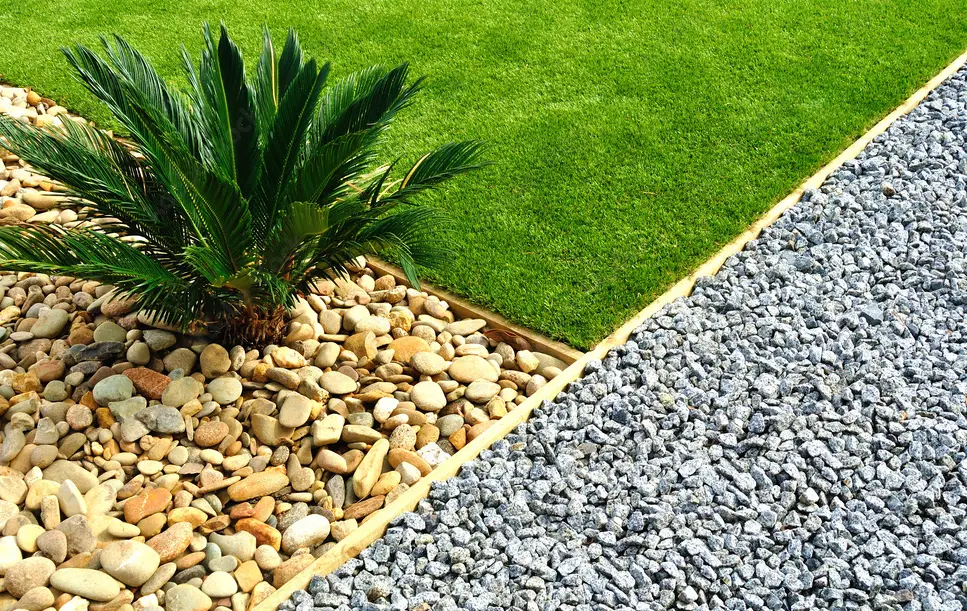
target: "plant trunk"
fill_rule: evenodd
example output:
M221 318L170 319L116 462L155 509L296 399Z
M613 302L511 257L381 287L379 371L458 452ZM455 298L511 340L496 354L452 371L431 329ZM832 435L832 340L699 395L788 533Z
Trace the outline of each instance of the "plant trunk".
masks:
M270 344L281 344L285 337L286 325L286 309L280 306L270 310L250 305L243 305L233 313L227 313L226 319L211 325L214 331L226 346L240 345L246 348L254 348L259 349Z

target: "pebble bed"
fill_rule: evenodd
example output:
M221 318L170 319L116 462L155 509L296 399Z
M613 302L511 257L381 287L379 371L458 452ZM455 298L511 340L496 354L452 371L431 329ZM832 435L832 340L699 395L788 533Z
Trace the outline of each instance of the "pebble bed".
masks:
M967 423L967 252L967 80L961 71L843 167L685 299L672 303L533 417L450 480L435 485L430 498L395 522L381 539L331 576L317 577L282 606L282 610L457 609L851 609L958 610L967 608Z
M0 272L0 611L245 611L257 605L380 510L543 387L568 365L551 355L535 351L524 337L488 327L485 320L458 317L445 301L373 271L364 259L347 263L351 275L320 282L288 312L288 328L281 345L256 346L222 345L199 330L190 336L167 329L105 285L74 278ZM11 153L0 149L0 223L58 224L69 229L98 221L59 186ZM0 86L0 114L50 129L82 119L30 90Z

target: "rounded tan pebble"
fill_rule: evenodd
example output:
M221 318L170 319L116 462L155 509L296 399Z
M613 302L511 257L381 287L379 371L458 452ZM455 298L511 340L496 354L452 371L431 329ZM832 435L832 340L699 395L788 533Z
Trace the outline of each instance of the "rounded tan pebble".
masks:
M281 548L286 554L292 554L302 548L311 548L323 542L330 533L330 524L328 519L324 516L316 514L310 514L294 523L286 529L282 537Z
M437 412L444 408L447 404L447 400L442 388L436 382L430 381L424 381L416 384L411 388L409 395L410 400L420 409L424 411Z
M364 443L374 443L383 438L382 435L377 431L368 426L356 425L345 425L342 430L342 440L347 443L361 442Z
M49 588L42 586L38 586L30 590L23 595L17 603L16 608L23 609L27 611L41 611L53 606L55 601L55 597Z
M88 508L84 496L81 495L75 484L71 480L67 480L60 485L57 492L57 496L61 510L66 517L69 517L80 514L87 514Z
M278 567L282 562L278 552L272 547L268 545L260 545L256 550L254 557L255 561L262 570L267 571L271 571Z
M540 366L540 362L536 356L529 350L521 350L516 353L516 364L521 371L525 373L530 373L536 370Z
M109 534L115 537L127 539L139 536L141 532L138 526L114 519L108 525L107 530Z
M382 468L383 461L390 449L390 444L388 440L384 439L379 439L366 454L356 469L353 475L353 490L358 498L364 498L369 495L371 491L378 479Z
M313 563L315 557L308 553L304 553L293 557L283 563L274 571L273 578L273 586L277 588L280 587L290 580L297 574Z
M388 349L393 350L393 360L400 363L409 364L412 358L416 353L425 352L431 352L430 345L425 339L413 335L400 337L396 339L388 345ZM435 335L432 330L429 330L431 335ZM416 327L413 332L420 328Z
M411 485L417 481L422 477L422 474L418 468L409 462L401 462L396 466L396 471L400 476L401 482L404 484Z
M199 455L202 461L215 465L221 465L224 460L224 456L216 450L208 448L201 451Z
M207 378L216 378L228 372L231 367L232 362L229 353L225 348L218 344L209 344L202 352L199 359L202 372Z
M66 593L77 595L90 600L105 602L112 600L120 594L120 588L117 582L108 574L98 570L78 568L64 568L58 570L51 575L50 582L52 586Z
M357 388L357 384L353 379L342 373L331 371L323 374L318 383L327 391L333 394L342 395L354 392Z
M440 431L434 424L424 424L417 433L415 448L419 449L427 444L436 442L440 437Z
M18 529L16 533L16 541L21 550L30 554L37 552L37 540L45 531L43 527L35 524L25 524Z
M63 562L66 558L68 550L68 542L67 537L62 531L56 530L48 530L39 536L36 543L40 554L50 559L56 564Z
M221 465L224 471L233 472L246 466L251 462L252 457L247 453L241 453L233 456L225 457Z
M160 562L165 563L174 560L184 553L192 541L193 530L191 525L187 523L176 523L162 533L156 535L147 541L147 545L156 551L160 557ZM165 521L165 515L157 514L161 519L162 527ZM157 533L162 529L159 525Z
M192 585L186 584L181 584L173 587L165 592L165 607L166 611L208 611L212 605L212 600L198 588Z
M202 591L208 596L216 599L230 597L238 591L238 587L237 583L232 575L223 571L216 571L205 577L201 587Z
M104 548L99 556L99 561L103 569L110 575L128 586L137 587L144 583L153 575L160 565L160 557L156 551L143 543L132 541L118 541L109 544Z
M15 536L5 536L0 538L0 574L5 573L7 569L16 564L22 560L22 553L17 543Z
M260 568L255 560L250 560L240 564L233 574L240 590L247 593L252 591L257 584L262 581L263 577Z
M235 501L242 501L261 496L271 495L289 484L288 478L285 474L278 471L264 471L249 476L229 486L228 491L229 497Z
M422 351L414 354L411 358L409 363L416 371L422 375L437 375L445 371L447 362L443 357L438 354L427 351Z
M335 522L331 525L331 534L334 540L338 542L346 537L358 528L358 521L353 519L352 519Z
M487 360L479 356L471 355L457 358L451 363L448 373L452 379L462 383L469 384L478 380L484 380L495 383L498 379L498 373L494 366Z
M313 422L311 429L314 445L318 446L336 443L341 437L342 429L345 424L345 418L341 415L336 413L332 413L327 415L321 420Z
M139 528L141 535L147 538L152 537L159 534L166 524L166 516L161 513L156 513L141 520L137 523L137 527Z
M73 430L83 430L92 424L93 420L93 412L87 406L76 404L67 409L66 421Z
M16 505L22 503L26 497L28 492L28 486L21 477L13 475L4 475L0 477L0 500Z
M137 461L137 455L133 453L129 452L120 452L113 455L112 459L124 466L129 466L134 465Z
M402 478L401 474L395 471L389 471L381 474L377 482L369 493L373 496L385 495L394 488L401 482Z
M201 424L195 431L194 440L197 445L202 448L210 448L219 444L230 432L229 425L219 420L210 420Z
M347 461L344 457L337 453L327 449L323 448L318 453L315 460L317 465L327 471L338 474L344 474L349 471Z
M466 399L474 403L482 404L487 402L500 392L501 388L497 383L484 380L476 380L468 386L464 395Z
M36 447L31 451L30 458L31 465L42 469L45 468L51 464L57 459L58 453L57 447L52 445L41 445Z
M164 466L160 461L147 460L137 463L137 467L140 473L147 476L151 476L160 473Z
M166 583L171 579L177 570L175 563L167 563L160 566L155 572L140 588L139 592L141 596L147 596L157 591Z
M187 461L189 457L189 450L183 446L174 446L169 452L167 457L169 462L172 464L180 466L184 465Z
M531 396L540 390L547 383L547 379L540 375L534 375L526 385L525 392L527 396Z
M205 552L201 551L184 554L173 563L177 570L183 570L199 564L205 560L206 556Z
M4 585L7 592L19 599L28 591L36 587L44 586L55 569L55 565L50 559L42 557L32 557L21 560L6 570L4 578Z
M203 524L208 518L204 511L195 507L179 507L168 512L168 526L182 522L186 522L192 525L192 527L197 528Z
M378 400L375 405L372 412L373 418L380 423L384 423L392 416L394 411L399 405L399 400L393 397L383 397Z

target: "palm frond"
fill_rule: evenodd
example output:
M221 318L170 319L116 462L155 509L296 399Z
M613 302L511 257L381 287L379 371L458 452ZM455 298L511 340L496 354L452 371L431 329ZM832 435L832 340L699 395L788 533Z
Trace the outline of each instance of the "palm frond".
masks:
M290 182L284 199L291 202L310 201L325 206L339 198L363 191L367 185L363 175L373 163L377 153L371 145L370 135L366 132L355 132L330 141L312 151L310 155L301 162Z
M416 196L454 177L486 166L489 163L481 161L482 155L486 147L482 141L468 141L448 143L421 157L410 169L391 193L379 197L379 205L383 206L401 203L412 203Z
M121 37L115 35L113 46L107 38L102 37L101 42L111 63L106 62L85 46L77 44L72 48L62 48L63 53L76 72L83 85L108 106L114 116L134 135L140 131L139 121L132 114L132 104L136 102L142 106L151 106L167 119L172 136L177 135L195 158L204 160L210 157L208 146L200 131L197 118L193 114L184 95L168 86L145 58Z
M259 133L264 134L268 132L274 120L280 100L279 89L278 60L269 29L264 26L263 31L263 47L256 70L253 89L255 100L256 117Z
M193 290L190 278L179 276L133 246L96 230L76 229L69 231L53 225L0 227L0 254L5 269L97 279L116 286L122 296L134 298L141 308L158 312L165 322L187 327L194 319L195 307L203 306L204 296L197 289ZM194 299L198 305L187 308L181 307L184 299Z
M260 186L253 198L252 217L256 240L264 239L278 221L277 212L289 205L283 198L288 189L288 184L296 168L306 141L306 135L318 102L319 95L328 75L330 67L328 63L318 70L314 60L309 60L287 87L281 99L275 119L266 139L263 151ZM280 76L284 73L280 68Z
M212 149L214 164L213 169L229 180L238 184L243 195L248 197L258 180L257 165L258 136L253 95L246 81L244 63L241 53L222 23L220 37L217 43L209 27L206 23L202 31L205 44L197 71L183 50L183 62L188 80L193 89L192 102L204 118L205 132Z
M350 133L366 130L377 136L389 125L396 114L408 105L419 90L423 79L419 77L412 85L406 86L409 68L406 63L386 72L378 68L373 68L347 80L344 86L335 88L320 107L319 117L314 129L314 140L321 144Z
M304 54L296 33L291 27L287 33L286 41L284 45L282 53L279 59L278 70L278 96L280 103L292 84L296 82L305 67Z
M321 207L311 202L295 202L290 207L287 214L269 237L265 252L263 268L279 274L286 270L297 248L306 238L323 234L329 227L329 209Z

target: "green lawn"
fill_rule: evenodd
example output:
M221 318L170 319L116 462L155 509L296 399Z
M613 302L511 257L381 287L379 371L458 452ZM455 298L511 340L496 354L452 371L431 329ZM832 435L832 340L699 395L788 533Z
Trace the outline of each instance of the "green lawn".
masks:
M412 62L415 72L432 77L420 101L396 127L391 144L407 159L435 143L474 136L491 140L497 165L450 188L435 202L451 211L456 227L451 264L428 273L430 279L527 326L580 347L590 346L703 260L967 48L967 6L961 0L680 0L676 2L601 0L545 0L523 3L506 0L335 0L328 2L273 0L137 3L102 0L50 0L39 10L23 10L3 20L0 71L9 81L29 85L92 118L105 119L70 76L57 48L73 40L93 42L98 34L117 31L132 40L174 78L181 76L176 52L181 41L197 51L202 20L224 20L253 63L263 21L280 37L288 25L296 28L310 53L332 60L336 75L373 63Z

